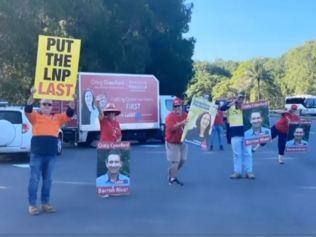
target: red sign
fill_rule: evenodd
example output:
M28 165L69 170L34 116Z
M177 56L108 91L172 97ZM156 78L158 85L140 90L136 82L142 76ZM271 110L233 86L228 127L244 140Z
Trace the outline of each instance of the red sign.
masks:
M94 109L95 99L99 96L105 99L100 104L104 107L109 102L114 103L117 108L122 112L118 117L120 124L124 126L124 124L157 123L159 122L159 103L159 87L158 80L152 75L140 75L118 74L80 73L80 75L81 121L81 125L88 125L93 124L93 122L85 122L83 118L90 117L85 114L92 114ZM89 111L84 110L89 106ZM90 118L90 121L94 120Z

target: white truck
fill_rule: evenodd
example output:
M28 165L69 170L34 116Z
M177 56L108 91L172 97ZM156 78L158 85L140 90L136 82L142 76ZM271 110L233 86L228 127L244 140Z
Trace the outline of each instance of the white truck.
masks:
M172 111L172 101L175 96L159 96L159 82L155 76L151 75L127 74L95 73L79 73L78 89L77 94L78 99L74 118L63 129L65 141L73 141L78 144L91 144L92 141L99 139L99 135L100 127L98 119L98 111L95 104L95 98L101 95L103 99L100 103L103 108L108 102L114 103L117 108L121 110L121 114L118 117L121 127L123 135L123 140L137 140L142 143L151 138L155 138L164 141L165 119L169 112ZM65 111L68 102L55 102L54 107L55 112Z

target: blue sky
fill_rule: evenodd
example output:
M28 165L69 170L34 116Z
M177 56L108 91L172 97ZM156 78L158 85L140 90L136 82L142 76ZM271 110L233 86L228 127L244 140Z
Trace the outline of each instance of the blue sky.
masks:
M187 0L187 2L193 2L194 6L190 30L184 37L193 36L196 40L195 51L193 59L198 60L207 60L209 61L220 58L227 60L246 60L255 57L279 57L289 49L301 45L306 41L316 39L316 0Z

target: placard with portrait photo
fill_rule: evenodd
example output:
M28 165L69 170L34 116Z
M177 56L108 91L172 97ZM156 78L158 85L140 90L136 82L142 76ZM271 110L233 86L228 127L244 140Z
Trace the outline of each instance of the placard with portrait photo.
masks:
M130 142L99 142L97 146L97 172L96 183L97 195L102 196L106 196L110 195L112 196L125 195L130 193Z
M242 104L243 115L244 133L245 145L253 145L258 144L265 143L271 140L271 132L269 118L269 109L267 101L256 101L258 102L246 103Z
M293 122L289 123L289 128L286 145L286 151L289 152L307 152L309 137L311 125L312 122L309 120L301 120L298 122Z
M211 134L214 121L217 111L217 105L208 101L207 99L200 97L193 97L188 115L188 122L186 123L182 137L182 141L202 147L205 150L208 146L207 142L210 134Z

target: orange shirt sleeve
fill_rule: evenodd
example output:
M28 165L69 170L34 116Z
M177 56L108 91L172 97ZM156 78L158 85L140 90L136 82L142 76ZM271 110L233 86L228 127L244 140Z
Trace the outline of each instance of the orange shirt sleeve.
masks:
M27 117L31 124L34 124L36 121L37 116L37 112L33 110L31 111L33 112L29 113L25 112L26 117Z
M70 118L66 115L65 111L64 113L58 114L57 113L59 125L61 126L70 120Z

